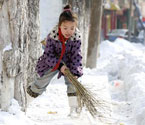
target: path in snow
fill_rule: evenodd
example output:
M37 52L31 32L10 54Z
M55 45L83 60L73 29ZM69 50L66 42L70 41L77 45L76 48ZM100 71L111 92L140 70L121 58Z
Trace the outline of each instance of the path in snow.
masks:
M110 103L110 106L111 116L107 116L105 119L101 118L104 121L108 120L108 122L103 124L106 125L135 125L135 120L134 122L132 111L132 107L130 103L131 102L126 101L126 91L125 86L123 81L117 79L117 78L115 75L116 78L116 80L110 80L110 77L114 77L112 74L114 74L112 70L110 73L110 74L106 74L103 70L103 73L100 69L96 69L90 70L91 69L86 69L85 71L86 75L88 73L92 73L88 75L90 76L85 75L83 79L85 83L85 77L87 82L87 78L92 79L92 82L90 82L93 86L93 77L97 79L95 81L94 83L98 85L91 88L98 89L95 91L97 91L96 95L103 98L104 99L108 101L106 102ZM102 77L103 78L99 77L98 76L102 76L99 74L103 74ZM105 70L105 69L106 68L102 69ZM105 80L103 81L102 79L103 79ZM115 79L115 78L114 78L111 79ZM103 92L104 91L105 91L107 92ZM113 64L112 66L114 66ZM112 67L111 69L113 69ZM97 76L98 78L96 78ZM105 93L105 95L103 94ZM117 73L116 74L117 76ZM105 74L107 75L104 75ZM109 107L109 104L108 105Z
M99 122L99 125L134 125L134 121L131 118L132 114L132 110L130 105L129 103L125 101L126 96L124 86L122 81L119 80L111 81L115 83L108 83L108 76L104 75L97 74L97 72L93 71L93 73L89 74L90 71L86 70L85 74L82 78L81 83L91 90L94 94L96 98L96 99L100 101L105 100L101 105L98 105L98 110L103 113L102 114L98 113L98 119L93 121L95 124L92 123L92 119L87 111L83 110L81 114L80 118L72 119L66 115L70 114L69 113L69 109L66 92L66 86L65 86L63 78L57 80L54 78L51 83L47 88L47 91L45 92L40 96L32 101L29 106L27 110L27 117L31 120L33 121L34 125L48 125L46 124L55 125L82 125L80 124L89 125L97 125ZM54 114L50 114L47 112L54 112Z
M133 118L132 118L133 116L132 111L132 107L130 102L126 101L126 94L125 87L123 81L119 80L116 80L112 81L110 84L109 82L110 88L110 92L112 100L112 108L113 112L112 115L115 120L116 118L116 121L114 125L135 125L135 122Z
M79 118L73 119L67 116L69 113L69 109L66 92L66 86L65 86L63 78L60 78L62 79L56 81L54 78L51 83L47 88L47 91L44 93L42 95L31 102L27 110L27 117L31 120L33 121L34 125L44 125L48 124L53 125L78 125L82 124L87 125L95 125L98 123L101 125L101 123L99 123L99 120L95 120L91 118L89 113L84 109L83 110ZM88 75L84 75L82 79L82 82L84 85L87 84L87 87L92 91L97 94L97 97L101 99L102 97L104 100L109 99L109 97L107 85L107 78L103 76L96 76ZM57 112L54 114L48 114L48 112ZM102 109L102 117L104 117L103 114L105 114ZM100 110L101 110L103 106L101 107L97 108ZM111 107L105 106L109 108L106 110L110 110L110 108ZM108 116L110 114L106 114L107 118ZM101 120L101 115L100 118Z
M90 121L88 120L87 115L83 117L80 117L78 121L78 119L72 119L66 115L70 114L69 113L69 109L66 92L66 87L64 83L63 85L63 81L62 79L57 81L59 83L56 83L52 81L52 84L49 85L46 92L42 95L31 102L31 103L28 108L27 113L27 117L34 122L34 125L44 125L48 124L53 125L79 125L84 123L85 124L90 125ZM54 112L54 114L50 114L47 112Z

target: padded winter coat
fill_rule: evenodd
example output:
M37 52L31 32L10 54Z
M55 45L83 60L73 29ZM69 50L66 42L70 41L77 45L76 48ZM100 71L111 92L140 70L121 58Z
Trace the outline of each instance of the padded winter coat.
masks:
M46 46L42 56L38 59L37 63L36 68L37 73L42 77L46 71L47 71L54 68L57 63L60 57L62 48L62 44L59 40L58 37L58 26L55 26L52 31L48 34L46 42ZM78 29L77 28L75 32L65 43L66 49L62 59L61 62L64 62L68 68L69 68L73 75L80 77L83 73L82 72L82 64L81 47L81 37L80 33ZM58 76L61 76L61 72L60 75Z

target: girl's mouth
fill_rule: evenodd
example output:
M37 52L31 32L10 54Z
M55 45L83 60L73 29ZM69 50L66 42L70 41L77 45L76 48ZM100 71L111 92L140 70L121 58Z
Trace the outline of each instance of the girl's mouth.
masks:
M67 38L71 36L70 34L65 34L65 35Z

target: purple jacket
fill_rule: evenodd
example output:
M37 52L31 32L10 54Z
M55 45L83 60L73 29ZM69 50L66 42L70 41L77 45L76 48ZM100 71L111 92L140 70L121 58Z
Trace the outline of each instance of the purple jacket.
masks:
M44 73L50 69L51 69L56 65L61 54L62 44L59 40L58 37L58 28L57 26L48 34L46 42L47 42L43 55L39 58L36 66L36 70L37 72L40 76L41 78L44 74ZM82 76L82 64L81 47L81 37L80 33L77 28L73 36L69 38L66 42L66 47L65 54L63 56L62 60L74 75L79 77Z

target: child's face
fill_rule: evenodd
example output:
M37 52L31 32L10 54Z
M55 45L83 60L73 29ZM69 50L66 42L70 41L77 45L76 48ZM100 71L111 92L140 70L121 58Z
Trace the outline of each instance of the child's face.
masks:
M62 34L65 38L69 38L74 34L76 27L76 22L69 21L65 21L63 22L62 22L61 26L60 26Z

